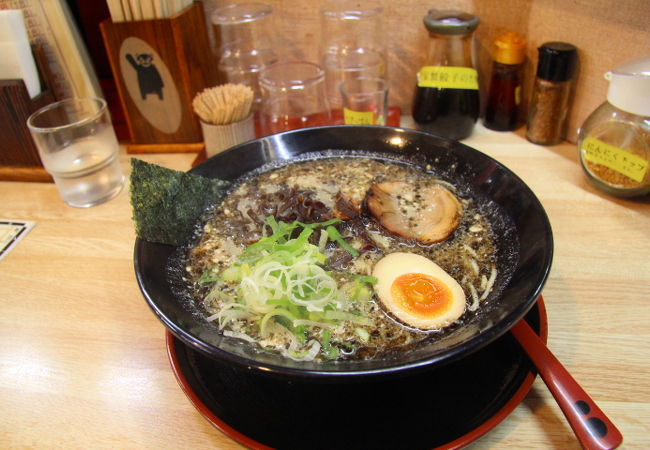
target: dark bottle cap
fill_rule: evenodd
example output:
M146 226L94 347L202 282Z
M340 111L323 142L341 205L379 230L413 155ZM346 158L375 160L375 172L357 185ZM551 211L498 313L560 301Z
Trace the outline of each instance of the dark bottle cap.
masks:
M547 42L538 48L539 56L539 60L537 70L537 76L548 81L561 82L571 79L574 73L577 59L577 50L575 46L571 44L563 42Z
M423 20L425 26L429 32L433 33L453 35L464 34L475 31L479 23L479 18L471 14L465 12L454 10L442 10L430 9Z

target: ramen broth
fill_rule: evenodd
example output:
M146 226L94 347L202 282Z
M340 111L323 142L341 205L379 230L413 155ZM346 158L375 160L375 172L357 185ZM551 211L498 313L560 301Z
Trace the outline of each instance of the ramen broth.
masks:
M296 162L256 174L241 181L211 213L196 244L188 250L185 276L193 297L200 303L210 320L214 320L226 335L252 342L266 350L279 352L295 359L369 359L388 356L427 339L434 339L442 330L422 331L408 327L387 313L372 291L372 283L369 278L376 262L386 255L397 252L416 253L434 261L461 285L468 301L465 313L450 329L459 326L490 298L497 272L495 234L478 201L425 169L398 161L350 156L323 158ZM263 333L258 327L264 315L242 311L237 299L242 287L239 281L227 280L227 270L235 265L243 270L238 260L248 246L273 233L267 220L270 215L274 221L288 224L297 221L304 223L325 222L336 217L344 218L334 225L343 240L359 254L354 256L331 238L323 246L323 231L316 228L308 240L326 256L322 267L343 291L355 289L360 298L344 302L342 307L350 317L360 317L357 321L327 321L318 312L309 313L304 320L287 324L286 318L274 317L267 321ZM423 187L441 183L459 199L463 211L459 226L447 241L426 245L389 232L366 211L363 200L372 184L399 181Z

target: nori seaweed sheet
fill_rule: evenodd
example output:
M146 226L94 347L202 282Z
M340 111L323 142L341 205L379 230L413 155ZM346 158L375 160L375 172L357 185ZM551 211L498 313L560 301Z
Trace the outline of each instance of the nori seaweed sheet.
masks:
M230 183L224 180L208 178L166 168L137 159L131 158L130 195L136 234L141 239L151 242L180 246L187 241L207 206L221 200Z

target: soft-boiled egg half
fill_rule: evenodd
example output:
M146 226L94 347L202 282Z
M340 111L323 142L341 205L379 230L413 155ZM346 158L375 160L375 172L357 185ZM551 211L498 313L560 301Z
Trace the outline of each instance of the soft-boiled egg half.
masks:
M396 319L406 325L420 330L432 330L444 328L458 320L465 310L466 304L465 293L459 284L446 272L434 262L423 256L411 253L398 252L387 255L377 262L373 270L373 275L377 280L375 290L379 299L387 311Z

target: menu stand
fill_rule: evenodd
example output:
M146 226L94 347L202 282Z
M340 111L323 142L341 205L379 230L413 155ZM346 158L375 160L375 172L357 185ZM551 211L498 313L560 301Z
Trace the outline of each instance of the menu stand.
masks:
M41 46L34 46L32 49L41 80L41 93L34 98L30 98L23 79L5 80L0 80L0 145L0 181L53 182L52 178L43 167L41 160L26 123L29 116L34 112L44 106L56 101L55 97L50 87L52 76L45 62L46 58Z

